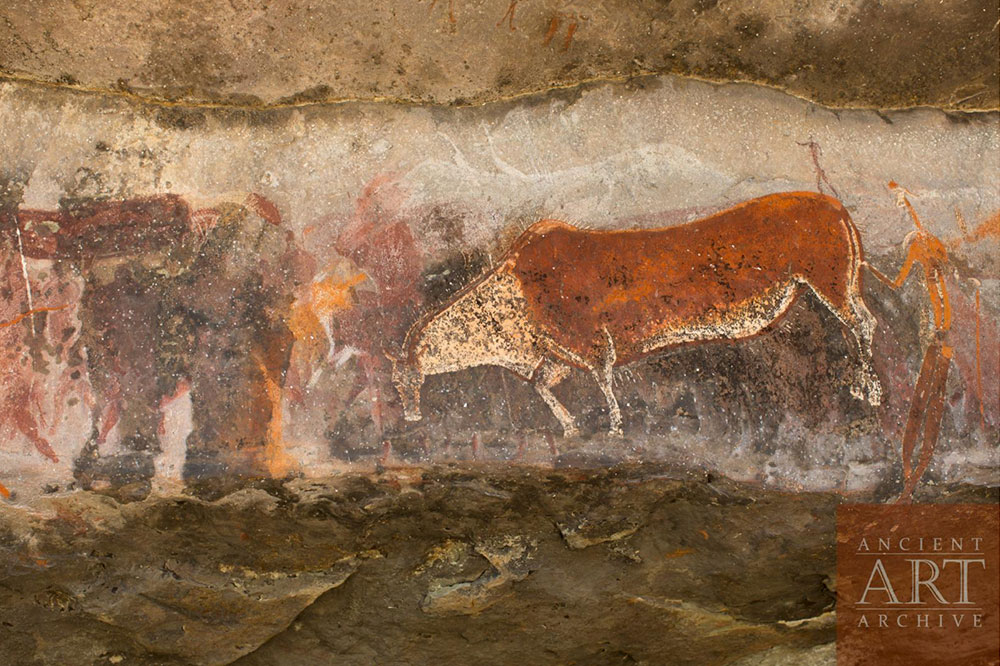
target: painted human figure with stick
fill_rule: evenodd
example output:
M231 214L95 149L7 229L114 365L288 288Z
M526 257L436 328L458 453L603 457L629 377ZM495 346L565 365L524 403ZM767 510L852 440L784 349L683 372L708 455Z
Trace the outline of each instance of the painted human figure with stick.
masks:
M931 305L935 330L933 340L926 350L909 411L902 442L902 456L904 488L897 502L907 503L930 463L936 442L943 413L945 389L949 370L955 349L947 343L952 321L951 306L945 282L945 267L948 262L947 250L943 242L925 229L907 196L909 192L891 180L888 187L897 195L897 205L907 209L916 228L904 240L907 249L904 261L895 279L891 279L869 265L875 277L894 289L901 287L917 263L923 269L928 298ZM914 466L913 457L922 430L923 436L918 459Z

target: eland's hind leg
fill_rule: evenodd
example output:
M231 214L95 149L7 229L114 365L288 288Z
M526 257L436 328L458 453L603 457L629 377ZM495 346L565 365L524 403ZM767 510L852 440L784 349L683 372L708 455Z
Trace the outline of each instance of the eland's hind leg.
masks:
M803 281L849 331L860 367L850 389L852 396L860 400L864 399L874 406L878 406L881 402L882 388L872 363L872 343L876 324L876 320L863 301L857 287L859 283L856 273L845 290L823 289L807 279Z
M814 293L831 311L851 333L860 366L851 387L851 394L858 399L865 399L875 407L881 403L881 385L872 365L872 343L876 321L861 297L861 268L863 264L863 253L860 236L854 224L848 218L841 220L846 246L838 252L832 246L828 264L813 266L799 280L811 288Z
M861 369L852 393L860 399L864 396L872 406L878 406L881 402L882 390L880 381L874 370L872 359L872 343L877 321L865 304L861 294L861 268L864 263L862 245L860 235L854 223L847 219L845 223L851 248L851 258L846 296L846 305L852 316L853 324L848 324L857 344Z
M860 363L862 367L859 380L861 393L872 405L877 406L881 403L882 390L880 381L873 368L872 344L877 321L865 304L858 289L854 288L848 298L849 308L855 320L855 324L850 327L858 346Z

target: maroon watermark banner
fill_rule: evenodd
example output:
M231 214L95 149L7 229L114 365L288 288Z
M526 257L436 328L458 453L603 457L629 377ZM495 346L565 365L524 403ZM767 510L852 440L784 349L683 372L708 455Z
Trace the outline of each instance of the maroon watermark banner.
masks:
M1000 663L1000 506L993 504L884 505L845 504L837 508L837 666L950 665L976 666Z

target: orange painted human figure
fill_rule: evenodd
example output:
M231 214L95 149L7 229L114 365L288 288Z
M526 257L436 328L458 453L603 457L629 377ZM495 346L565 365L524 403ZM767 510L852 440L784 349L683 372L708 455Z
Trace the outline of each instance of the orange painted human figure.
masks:
M952 312L944 276L944 269L948 262L947 250L944 243L925 229L907 196L908 192L892 180L888 187L897 194L897 205L907 208L916 229L906 237L907 254L895 280L872 268L875 276L894 289L901 287L917 263L923 269L928 298L932 309L935 331L934 341L927 348L911 403L902 443L902 456L904 488L897 502L909 502L914 489L929 465L935 446L943 413L945 388L954 350L947 342L952 322ZM923 437L918 460L914 466L913 457L922 430Z

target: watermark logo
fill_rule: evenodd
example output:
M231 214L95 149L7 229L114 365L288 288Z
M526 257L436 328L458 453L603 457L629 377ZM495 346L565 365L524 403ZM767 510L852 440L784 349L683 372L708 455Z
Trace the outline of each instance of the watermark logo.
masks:
M1000 507L996 505L877 505L845 504L837 508L837 644L838 666L890 665L987 665L1000 663Z

